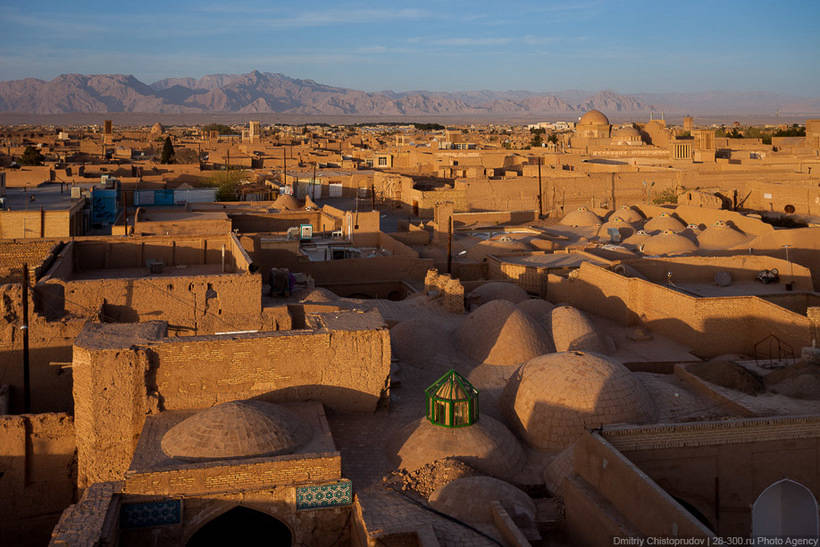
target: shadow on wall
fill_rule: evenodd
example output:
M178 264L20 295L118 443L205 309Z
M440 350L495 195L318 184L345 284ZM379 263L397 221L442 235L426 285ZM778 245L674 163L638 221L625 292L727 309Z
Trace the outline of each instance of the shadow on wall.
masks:
M51 363L70 363L72 359L72 345L43 348L30 348L30 377L32 412L73 412L72 376L71 370ZM23 411L23 349L15 349L7 351L0 351L0 383L11 385L10 413L19 413ZM22 348L21 341L14 346Z
M331 413L338 409L351 408L373 408L389 405L389 385L385 384L385 388L380 397L364 392L337 386L311 384L307 385L293 386L271 391L252 398L273 403L307 401L320 401L325 407L325 411Z

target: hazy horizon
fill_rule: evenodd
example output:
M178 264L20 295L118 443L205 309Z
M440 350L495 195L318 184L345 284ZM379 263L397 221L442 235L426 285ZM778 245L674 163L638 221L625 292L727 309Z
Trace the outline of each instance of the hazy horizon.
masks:
M372 8L358 2L306 2L294 7L251 1L230 4L191 2L162 3L154 1L122 6L99 2L67 3L52 0L34 5L2 6L0 12L9 27L0 43L0 81L33 78L50 80L62 73L131 74L146 84L167 78L246 73L254 69L346 88L370 91L525 91L539 93L578 90L642 93L765 92L806 98L820 96L820 35L815 31L820 21L820 4L793 2L693 2L677 4L637 1L625 4L596 0L568 5L556 2L523 2L516 5L494 5L478 8L464 1L432 2L397 9Z

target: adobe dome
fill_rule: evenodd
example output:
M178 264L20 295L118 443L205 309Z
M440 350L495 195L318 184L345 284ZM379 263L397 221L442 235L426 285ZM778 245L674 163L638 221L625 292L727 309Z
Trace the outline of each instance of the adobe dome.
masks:
M446 369L450 365L444 350L449 350L451 344L449 334L427 320L418 318L402 321L392 327L389 332L392 352L399 360L420 368L442 370Z
M399 429L387 444L388 454L396 459L398 466L409 471L413 471L429 463L446 458L459 458L469 465L487 474L504 478L513 478L526 464L526 455L519 441L501 422L483 414L477 422L467 427L450 428L432 424L425 418L414 421Z
M743 232L721 220L718 220L698 235L698 245L701 249L714 250L729 249L739 245L747 241L748 237Z
M654 217L647 221L643 228L646 232L665 231L679 232L685 229L685 225L679 220L667 213L662 213L659 215Z
M527 442L537 448L559 450L568 446L587 429L614 423L644 423L654 420L656 412L654 403L645 387L627 368L615 361L599 354L580 352L567 352L540 356L521 366L509 380L502 394L499 405Z
M631 224L625 221L621 217L616 217L604 223L600 228L598 232L598 237L608 241L610 238L609 229L612 228L616 229L620 235L621 239L627 238L637 231Z
M594 213L590 211L585 207L581 207L569 213L562 218L559 224L571 226L593 226L601 224L601 219Z
M695 251L698 247L692 240L682 235L669 231L665 231L661 233L650 237L644 242L641 251L646 255L670 255L683 254Z
M552 345L547 332L526 314L518 309L511 302L504 300L492 300L469 314L456 331L456 338L461 351L475 361L493 365L517 365L537 356L551 351Z
M291 195L287 194L280 194L277 198L272 204L273 208L281 210L299 210L303 209L303 207L296 198Z
M551 313L551 332L556 351L561 352L580 350L601 353L610 353L610 348L598 333L595 326L583 312L571 306L565 305L555 307Z
M150 130L150 134L153 136L162 135L165 131L164 127L158 122L154 124L153 124Z
M609 125L610 123L607 117L601 112L597 110L590 110L583 115L579 120L578 125Z
M563 480L573 474L574 470L574 450L575 444L571 444L557 455L553 459L544 470L544 480L546 488L554 495L562 495Z
M638 222L643 220L643 216L636 210L630 206L624 205L611 214L610 220L614 219L619 218L629 223L633 223Z
M651 236L645 230L639 230L622 241L622 245L636 249L643 245Z
M482 241L474 245L468 249L465 256L471 260L481 261L490 255L508 254L513 253L532 251L531 247L523 241L512 238L508 236L496 236L494 238Z
M246 400L223 403L198 412L175 425L164 434L161 441L162 451L171 458L194 461L203 460L243 458L276 455L292 453L311 439L312 429L293 413L278 405L257 400Z
M522 520L534 522L536 509L533 500L524 492L518 488L504 481L489 476L471 476L456 479L433 492L430 496L428 501L433 508L464 521L479 523L493 523L493 518L491 508L491 502L496 500L500 502L509 515L518 523Z
M493 300L505 300L515 304L528 299L529 297L525 290L516 284L504 282L490 282L482 285L471 291L466 297L471 307L477 307Z

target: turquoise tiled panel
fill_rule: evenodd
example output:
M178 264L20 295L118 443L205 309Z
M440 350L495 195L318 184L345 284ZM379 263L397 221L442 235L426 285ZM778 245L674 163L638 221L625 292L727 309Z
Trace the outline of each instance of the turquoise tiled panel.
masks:
M299 487L296 488L296 499L297 509L312 509L329 507L350 505L352 502L352 482L346 478L333 483L315 486Z
M146 527L176 524L181 523L181 500L164 500L161 501L125 504L121 506L120 519L120 528L131 528Z

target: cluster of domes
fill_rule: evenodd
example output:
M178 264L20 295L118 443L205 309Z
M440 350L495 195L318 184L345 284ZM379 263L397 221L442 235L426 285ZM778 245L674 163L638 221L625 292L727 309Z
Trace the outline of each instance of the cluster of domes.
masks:
M493 300L484 304L470 314L456 331L456 339L461 350L469 357L478 362L495 365L516 365L540 355L554 350L548 333L527 314L518 309L514 304L506 300Z
M500 402L503 411L525 440L534 447L555 450L565 448L589 429L612 423L643 423L655 420L656 410L653 401L643 384L623 365L602 355L584 352L566 352L539 356L522 365L510 379L505 387Z
M246 400L223 403L198 412L177 424L166 432L161 439L161 449L169 457L189 461L244 458L277 455L292 453L309 441L313 430L296 415L279 405L257 400Z

